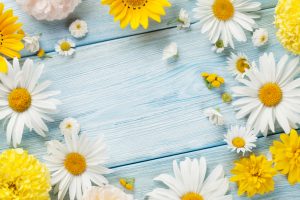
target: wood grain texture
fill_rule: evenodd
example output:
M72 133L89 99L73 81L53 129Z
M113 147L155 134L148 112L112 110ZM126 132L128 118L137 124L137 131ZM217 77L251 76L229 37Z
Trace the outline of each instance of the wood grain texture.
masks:
M210 46L204 35L200 34L197 22L188 33L171 29L136 36L132 38L125 38L86 46L78 48L76 54L73 58L66 58L51 54L54 58L45 60L46 68L44 78L53 81L53 89L62 90L60 98L63 102L60 114L56 115L56 123L51 124L49 137L45 139L31 134L25 134L22 146L42 157L45 153L44 141L52 139L62 139L58 129L58 124L63 118L71 116L77 118L81 123L84 131L92 137L103 134L108 144L111 148L110 152L112 156L109 166L116 166L199 149L222 144L226 127L217 127L210 124L203 114L203 110L208 107L219 107L227 119L227 126L236 122L233 109L230 105L222 103L219 92L214 90L210 91L205 86L199 74L203 71L216 72L225 77L226 81L226 90L236 83L225 67L226 55L218 55L210 51ZM273 8L262 11L262 20L258 22L262 27L267 27L271 34L269 49L274 49L277 56L284 53L274 36L274 29L271 23L273 15ZM180 58L176 61L167 63L161 60L162 50L170 41L175 41L179 44ZM263 50L254 48L248 43L237 45L237 51L242 50L252 59L256 60ZM7 148L4 141L4 135L1 135L1 148Z
M17 5L15 0L3 0L7 8L13 8L16 15L19 15L20 21L24 23L24 30L30 34L34 34L43 33L43 36L41 40L43 48L48 52L53 51L55 42L63 38L69 38L71 37L68 31L69 24L74 20L79 18L84 20L88 23L89 29L89 33L87 37L81 40L74 40L77 44L77 46L81 46L110 40L150 32L164 29L176 26L176 24L168 24L168 22L177 18L180 9L184 8L189 11L190 15L193 16L192 10L195 6L195 0L170 0L172 7L166 9L167 15L162 18L162 23L159 24L151 21L148 31L141 28L135 31L134 31L129 28L122 30L119 26L119 24L114 22L113 17L108 14L109 8L100 4L100 0L84 0L68 18L64 20L51 22L42 21L38 21L24 13L18 5ZM261 0L263 9L275 7L276 3L276 0ZM24 51L22 55L29 55L29 53ZM196 21L194 18L192 22Z
M164 187L161 183L151 180L164 172L173 176L172 164L173 160L184 160L185 157L196 158L205 157L207 160L208 171L213 170L218 164L222 164L225 170L227 177L231 177L230 171L234 165L232 163L240 157L236 153L232 152L225 146L218 146L220 147L211 148L199 151L173 156L132 165L115 169L114 174L110 176L110 180L116 185L118 185L118 177L136 177L136 184L135 197L140 200L144 199L145 195L157 187ZM292 186L288 183L286 176L278 174L274 177L275 183L275 191L266 195L262 196L257 195L252 198L254 200L259 200L298 199L300 195L300 184ZM253 151L257 155L262 154L266 155L273 140L278 140L279 136L271 136L267 138L260 138L257 144L258 148ZM243 196L237 196L237 188L235 183L231 183L229 193L233 195L233 199L238 200L245 200L250 198Z
M46 152L45 142L52 139L63 140L57 126L64 117L76 117L82 125L82 131L87 133L91 138L103 135L109 147L111 159L107 166L113 167L117 173L109 176L109 180L116 184L119 177L137 177L136 199L142 200L145 194L158 185L153 183L152 179L159 174L166 172L171 173L171 164L173 159L182 159L187 156L192 157L207 156L210 170L218 163L224 164L227 174L232 166L232 161L238 157L229 152L223 141L223 135L229 125L244 122L235 120L233 106L222 103L220 96L223 91L229 91L230 87L237 84L226 68L226 57L231 53L217 54L210 51L211 46L204 35L199 32L199 23L193 19L192 31L178 31L174 24L168 25L168 21L175 18L181 8L186 8L190 13L195 4L195 0L172 0L173 6L167 10L167 15L161 24L152 23L149 30L140 29L135 32L129 29L121 30L108 13L108 8L99 5L99 1L85 0L68 19L57 22L39 22L28 16L16 5L15 1L5 0L6 6L13 8L24 24L24 29L30 33L43 33L42 42L43 46L47 51L52 52L55 42L62 38L69 37L68 26L73 19L78 18L86 20L89 26L89 35L82 40L76 40L78 47L74 57L66 58L59 56L55 53L50 53L54 58L43 60L46 66L43 79L48 79L53 81L52 89L63 91L59 97L63 103L60 107L60 113L55 116L55 123L50 124L50 132L47 138L42 138L34 133L26 133L21 146L41 159ZM264 10L260 12L262 16L257 26L267 28L270 34L270 40L267 46L260 48L253 47L250 40L246 43L236 45L234 52L242 51L252 60L257 61L259 56L264 52L273 52L277 58L286 53L275 38L275 29L273 25L274 8L277 0L261 0ZM291 199L300 196L299 185L291 187L283 176L276 176L277 183L275 192L266 196L253 198L258 199L276 200L283 198ZM226 85L221 91L209 90L205 87L200 75L202 71L215 72L225 77ZM203 110L208 107L220 108L226 119L226 126L218 127L211 125L203 115ZM179 59L169 62L161 61L163 47L173 41L178 43L180 55ZM279 136L273 136L260 139L257 152L266 152L271 141ZM0 152L9 147L5 144L5 134L0 135ZM234 199L247 199L237 197L234 185L231 186ZM41 60L34 58L37 62Z

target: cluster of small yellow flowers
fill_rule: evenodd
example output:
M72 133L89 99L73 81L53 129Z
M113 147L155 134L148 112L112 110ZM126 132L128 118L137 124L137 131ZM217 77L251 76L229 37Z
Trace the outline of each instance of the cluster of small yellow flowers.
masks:
M206 72L203 72L201 75L203 78L206 84L209 89L216 88L220 88L225 82L224 78L213 73L210 74Z
M295 54L300 54L300 7L299 0L280 0L276 8L275 13L275 24L278 29L277 33L277 37L284 47Z
M134 191L134 187L135 179L133 178L120 178L120 179L119 181L122 186L128 190L132 191L133 189Z

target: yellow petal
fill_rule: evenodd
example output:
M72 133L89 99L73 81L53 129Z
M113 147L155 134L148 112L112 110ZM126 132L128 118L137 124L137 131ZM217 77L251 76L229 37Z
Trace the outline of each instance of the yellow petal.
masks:
M8 69L8 67L6 59L4 57L0 56L0 72L3 73L7 73ZM0 5L1 7L1 3Z

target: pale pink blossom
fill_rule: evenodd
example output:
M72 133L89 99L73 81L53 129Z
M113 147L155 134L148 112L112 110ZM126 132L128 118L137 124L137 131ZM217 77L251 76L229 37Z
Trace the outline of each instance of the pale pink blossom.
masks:
M111 185L105 185L107 186L97 187L93 187L89 190L83 195L83 200L133 200L133 196L125 193L121 190L118 188Z
M65 18L71 13L72 13L78 4L81 3L81 0L16 0L18 4L22 7L22 9L30 15L34 17L38 20L48 20L46 21L60 20Z

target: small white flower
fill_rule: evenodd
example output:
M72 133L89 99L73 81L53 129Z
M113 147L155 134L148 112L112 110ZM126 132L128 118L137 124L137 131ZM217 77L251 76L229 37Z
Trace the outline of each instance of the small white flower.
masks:
M25 49L30 52L32 53L36 53L40 48L40 42L39 44L40 35L32 36L26 35L23 39L25 45Z
M204 115L209 118L210 122L215 125L219 125L220 126L224 124L224 118L222 114L216 109L212 108L208 108L204 110Z
M55 51L60 55L65 56L70 56L74 54L75 52L75 48L74 50L75 44L72 40L68 39L62 39L61 41L60 39L55 47Z
M114 186L110 185L106 185L101 187L96 187L94 186L83 195L83 200L133 200L133 196L127 194L118 188Z
M249 61L246 55L242 53L238 53L238 54L231 53L231 56L227 58L228 70L237 78L235 79L239 79L244 78L248 69L250 69L251 66Z
M267 30L263 28L258 28L260 29L255 30L252 37L252 41L254 46L259 47L267 43L268 42L268 38L269 38L268 32Z
M190 22L189 14L188 13L185 9L181 9L179 14L178 21L181 23L178 26L179 29L186 29L190 28L191 23Z
M81 38L85 36L88 32L88 26L86 22L82 20L76 20L70 25L69 30L72 36L76 38Z
M176 43L174 42L173 42L166 47L165 48L163 51L163 60L167 60L171 58L177 57L178 55L178 48Z
M76 119L72 118L65 118L60 124L59 126L60 130L63 135L67 135L78 134L80 131L80 125Z
M234 126L231 126L226 135L224 140L228 145L229 148L233 150L231 151L237 151L237 153L242 152L243 152L243 156L246 151L247 151L251 152L253 147L256 147L256 145L254 144L257 140L257 138L253 130L250 129L242 126L236 126L238 125Z
M212 51L216 52L217 53L222 53L227 46L225 46L222 40L218 40L212 47Z

